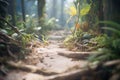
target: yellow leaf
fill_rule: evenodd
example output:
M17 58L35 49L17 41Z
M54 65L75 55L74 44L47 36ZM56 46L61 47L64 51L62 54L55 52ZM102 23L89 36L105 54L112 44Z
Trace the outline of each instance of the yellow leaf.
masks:
M77 13L77 11L75 7L73 6L71 6L70 9L69 13L71 16L75 16Z

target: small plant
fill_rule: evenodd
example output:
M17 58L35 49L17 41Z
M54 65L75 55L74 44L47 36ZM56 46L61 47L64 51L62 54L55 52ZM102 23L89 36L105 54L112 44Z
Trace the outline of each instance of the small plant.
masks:
M89 23L82 19L88 14L91 8L91 3L89 4L87 3L87 1L85 0L82 2L82 4L80 4L81 2L79 0L74 1L74 6L71 6L68 12L70 16L70 18L68 19L67 24L72 19L73 16L75 18L75 29L74 28L73 35L77 29L81 28L81 29L83 28L86 27L86 23L88 24ZM88 26L87 26L88 29ZM83 24L83 23L85 23ZM85 24L85 25L84 24ZM84 30L84 29L83 29Z
M70 50L72 50L75 46L74 47L75 44L74 43L75 39L73 35L69 35L64 41L64 45Z
M46 38L43 34L42 36L42 40L44 44L44 45L48 45L49 44L48 39L49 38Z
M34 35L32 34L30 34L22 33L20 37L21 41L23 47L25 48L28 43L35 39Z

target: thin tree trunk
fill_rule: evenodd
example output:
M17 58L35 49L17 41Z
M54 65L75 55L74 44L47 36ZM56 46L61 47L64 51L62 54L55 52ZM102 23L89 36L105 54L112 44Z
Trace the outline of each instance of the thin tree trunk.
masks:
M21 0L22 14L23 19L24 23L26 21L25 16L25 7L24 0Z
M52 5L53 3L52 8L51 17L55 17L56 19L56 7L57 1L55 0L53 0Z
M61 0L61 26L64 26L64 0Z
M98 6L99 4L98 9L98 17L100 21L103 21L104 17L103 8L103 0L99 0L98 3L99 3ZM101 33L105 32L103 31L104 30L100 28L104 26L103 24L99 24L99 28Z
M15 8L16 4L16 1L14 0L9 0L9 5L10 3L9 8L9 12L12 17L12 23L15 27L16 24L15 17L16 11L15 10L16 6Z
M38 15L39 25L41 21L40 21L43 16L44 18L44 10L45 4L45 0L38 0Z

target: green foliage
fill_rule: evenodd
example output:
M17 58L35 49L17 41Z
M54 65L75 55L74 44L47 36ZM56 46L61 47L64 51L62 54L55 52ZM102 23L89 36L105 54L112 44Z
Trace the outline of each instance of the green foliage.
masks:
M96 25L101 24L105 24L109 26L116 27L114 28L120 29L120 24L117 23L112 21L100 21L96 23Z
M26 23L25 21L23 24L24 27L22 27L22 31L23 31L29 34L34 33L36 34L39 30L39 28L37 28L41 26L39 26L38 25L37 18L34 18L30 16L29 15L26 19Z
M75 44L74 43L75 39L73 35L71 35L67 36L67 37L64 41L64 45L69 49L75 48L74 47Z
M51 30L54 30L61 29L60 25L57 24L56 19L57 18L53 18L47 19L49 20L42 18L44 19L41 19L42 24L40 25L41 27L40 34L45 35Z
M57 18L50 18L47 22L46 20L46 25L47 25L49 30L55 29L59 29L60 27L61 26L57 24L56 19Z
M72 50L73 49L76 48L77 50L79 50L79 51L85 51L86 50L87 51L88 49L84 49L85 50L79 49L79 47L81 47L81 46L85 47L84 46L91 46L91 45L89 45L89 41L90 41L90 39L92 38L92 35L89 33L88 32L84 32L80 29L75 32L76 33L67 37L66 39L64 40L64 43L66 47L70 48ZM76 46L80 44L81 46ZM77 48L78 48L78 49Z
M99 47L104 47L105 46L104 42L105 43L107 37L109 37L105 34L100 34L102 35L98 35L90 39L91 42L96 42L97 43Z
M99 21L96 25L97 27L97 25L102 23L103 24L110 26L111 27L102 27L102 29L109 31L113 34L112 38L107 36L107 34L96 34L95 31L91 30L93 32L91 33L90 31L86 32L82 31L79 27L78 31L77 29L73 35L70 36L72 37L68 37L65 41L66 42L65 45L69 46L71 42L72 44L70 45L74 45L79 44L84 45L89 47L93 47L90 49L88 49L88 51L91 50L89 51L93 50L97 50L97 49L105 47L110 49L114 49L115 46L117 48L114 50L118 51L117 49L119 46L119 39L116 38L120 37L120 28L119 24L116 23L111 21ZM107 54L106 58L108 56ZM118 40L113 40L116 39ZM81 25L80 27L82 27ZM112 48L111 46L112 44Z
M99 61L105 61L109 60L118 59L120 58L120 31L119 33L120 29L119 26L120 28L120 24L114 23L116 22L106 21L102 21L99 23L102 23L110 25L111 26L105 27L102 28L104 29L111 32L113 35L114 33L114 35L107 37L106 38L103 44L104 44L104 49L103 47L101 51L100 49L101 54L96 54L96 56L92 55L95 56L91 58L90 56L90 60L94 61L98 60ZM113 26L115 27L110 27Z
M99 16L102 14L98 15L100 7L100 5L103 5L98 2L101 0L94 0L96 1L90 0L91 8L88 14L87 15L86 17L85 15L85 20L89 23L89 27L93 28L91 27L95 26L93 25L99 21Z
M46 45L48 42L48 37L47 37L43 35L42 36L42 40Z
M23 33L21 36L21 41L23 46L27 46L25 45L27 44L31 41L35 39L34 35L33 34L29 34Z
M91 4L86 4L80 11L80 15L83 16L84 16L89 13L89 12L91 8Z
M91 55L88 59L89 61L96 62L97 61L98 62L102 62L110 60L119 59L120 57L117 55L113 53L111 53L112 51L106 48L103 49L102 48L100 52L102 53Z
M16 25L18 29L21 34L18 34L13 31L12 31L10 27L7 26L9 25L5 25L5 28L4 29L0 29L0 31L8 35L12 36L12 38L16 39L22 43L21 47L22 45L25 49L26 43L27 45L30 41L35 39L35 37L39 38L40 39L44 41L42 42L47 42L47 40L42 35L46 36L46 33L49 33L47 32L54 28L58 28L59 26L58 24L57 26L56 19L54 18L49 19L51 20L46 20L45 18L41 18L40 23L41 24L38 24L38 20L37 19L32 17L32 16L27 15L26 20L26 22L20 21L18 22L17 20ZM10 22L9 16L7 19L8 22Z
M73 33L77 32L76 31L76 24L82 24L85 20L86 22L86 17L89 12L91 9L91 5L92 1L90 0L90 3L89 3L85 0L75 0L74 2L74 6L71 6L69 11L70 17L67 21L67 23L73 18L75 18L75 28Z
M74 37L77 38L81 38L84 33L80 28L79 30L78 30L74 33Z
M70 35L64 40L65 45L68 45L68 43L73 41L74 40L74 36Z

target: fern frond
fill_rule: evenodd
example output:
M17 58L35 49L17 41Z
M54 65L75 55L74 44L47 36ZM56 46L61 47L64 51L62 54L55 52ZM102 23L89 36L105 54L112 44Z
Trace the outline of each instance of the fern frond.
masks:
M111 31L119 36L120 36L120 31L117 29L109 27L103 27L102 29L108 30Z
M100 21L96 24L107 24L109 26L113 26L115 28L120 30L120 24L117 23L112 21Z

